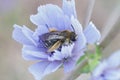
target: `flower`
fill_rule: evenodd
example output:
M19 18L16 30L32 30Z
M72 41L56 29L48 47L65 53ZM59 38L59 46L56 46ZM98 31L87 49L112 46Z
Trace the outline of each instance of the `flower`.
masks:
M82 27L78 20L77 21L77 17L75 9L75 4L74 0L69 1L65 0L63 0L63 4L62 9L55 5L49 4L41 6L38 9L38 13L30 16L30 19L37 27L35 31L32 31L25 26L22 27L18 25L14 24L13 38L20 43L23 44L22 53L23 58L26 60L36 60L40 61L36 63L29 67L29 71L33 74L36 79L36 80L40 80L41 79L46 75L52 72L54 72L63 65L65 73L66 72L68 72L74 69L76 62L84 53L84 48L86 47L86 43L88 43L92 44L97 42L100 38L100 33L92 22L90 22L86 29L83 31ZM63 45L51 52L47 52L47 51L49 49L42 45L46 44L42 41L42 39L44 34L49 33L54 30L62 32L63 31L68 31L72 32L74 31L77 36L77 39L68 45ZM60 50L57 49L61 48L60 49Z
M118 51L113 54L107 59L103 61L98 65L94 71L93 71L91 80L120 80L120 51Z

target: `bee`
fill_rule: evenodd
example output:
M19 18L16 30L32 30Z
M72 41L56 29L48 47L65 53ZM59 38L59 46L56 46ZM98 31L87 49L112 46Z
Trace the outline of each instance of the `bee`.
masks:
M49 32L44 34L40 36L39 36L41 40L44 44L44 48L45 46L48 50L47 49L48 54L49 52L53 52L55 50L59 50L57 49L61 50L59 49L63 46L61 45L67 46L71 44L76 41L77 37L76 33L73 31L63 30L65 31L54 31L56 30Z

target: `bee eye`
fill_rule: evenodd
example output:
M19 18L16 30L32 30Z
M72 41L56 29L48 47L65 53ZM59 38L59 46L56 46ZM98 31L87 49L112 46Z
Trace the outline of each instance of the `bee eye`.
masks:
M76 41L76 38L74 37L71 38L72 41Z
M71 34L70 40L71 38L71 41L76 41L76 35L73 31Z

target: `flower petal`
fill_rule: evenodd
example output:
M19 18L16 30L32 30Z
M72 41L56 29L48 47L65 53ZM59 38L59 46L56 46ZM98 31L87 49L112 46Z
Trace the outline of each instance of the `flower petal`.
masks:
M65 26L65 23L66 19L62 10L60 10L62 9L58 7L58 6L50 4L47 4L47 5L39 7L38 9L38 13L36 15L32 15L30 18L31 21L38 26L40 25L44 25L50 29L63 30L64 30ZM69 23L70 25L70 20Z
M74 31L73 27L71 25L71 19L67 16L65 14L64 19L64 30ZM59 22L59 24L60 24L60 23Z
M120 80L120 69L118 70L109 70L105 75L105 80Z
M69 16L71 19L72 14L74 17L77 17L75 7L75 1L74 0L66 1L68 0L63 0L63 3L62 8L65 14Z
M22 55L25 60L36 60L47 59L48 57L48 56L44 51L43 53L41 49L43 48L39 48L32 46L28 46L24 45L22 51Z
M118 51L114 53L107 59L109 66L109 67L114 68L120 66L120 51Z
M106 71L104 70L107 69L108 65L106 61L105 61L101 63L100 63L93 72L93 76L95 77L102 76L100 75L104 73L102 72Z
M82 27L78 20L73 17L71 18L72 24L78 37L76 42L75 43L74 50L73 48L73 53L77 53L80 52L82 51L80 50L84 48L86 44L86 40L82 30Z
M53 62L43 61L38 63L37 63L33 65L30 67L29 66L29 71L33 74L36 80L40 80L46 75L57 70L61 65L61 63L59 62Z
M51 62L43 61L35 64L34 64L31 66L29 68L30 73L34 75L32 76L34 76L36 80L40 80L46 75L43 74L45 69L46 69L46 68L50 63Z
M47 27L43 25L39 25L36 29L33 35L33 36L37 42L38 40L39 42L39 36L50 31L48 29Z
M22 44L30 45L34 45L33 44L25 34L25 33L22 32L23 27L20 26L15 24L14 26L14 30L12 36L16 41Z
M44 72L45 75L50 74L48 73L54 72L59 68L61 67L62 63L59 61L54 61L50 63L46 68Z
M91 80L99 80L97 79L104 80L120 80L120 67L119 69L120 65L120 51L117 52L113 54L107 59L105 60L97 66L95 70L93 71L92 78Z
M36 42L35 39L33 37L33 31L32 31L28 28L25 26L23 26L22 31L29 40L36 46L38 46L37 40Z
M85 28L84 33L84 34L86 38L88 43L92 44L95 43L100 40L101 36L99 31L98 30L92 22L90 22L88 26Z
M73 53L73 59L77 61L84 55L84 50L81 50L81 52L75 53Z
M74 50L73 48L73 53L76 53L81 52L82 49L83 51L86 45L86 40L83 33L82 33L78 35L78 38L76 42L75 43Z
M41 25L49 24L49 21L47 15L46 16L46 11L45 6L41 6L37 9L39 9L39 12L35 15L31 15L30 18L31 22L32 22L38 26Z
M72 71L74 69L76 62L76 61L70 58L71 59L69 59L65 62L64 63L64 72L66 73Z

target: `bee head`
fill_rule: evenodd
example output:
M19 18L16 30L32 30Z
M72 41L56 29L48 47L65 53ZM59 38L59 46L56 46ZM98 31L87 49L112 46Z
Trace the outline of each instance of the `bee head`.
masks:
M72 41L76 41L77 37L78 36L74 33L76 32L71 32L70 39Z

